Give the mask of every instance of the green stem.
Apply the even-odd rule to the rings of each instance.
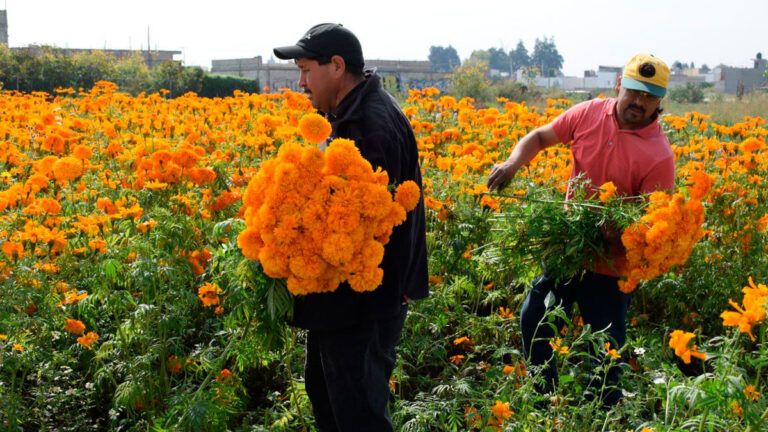
[[[309,427],[301,406],[302,405],[294,385],[293,375],[291,370],[292,368],[293,354],[292,349],[296,344],[296,336],[295,332],[291,331],[291,336],[292,340],[289,348],[287,348],[288,352],[286,359],[287,370],[288,379],[291,384],[290,387],[291,395],[296,404],[296,409],[304,431],[308,431]]]
[[[205,379],[192,396],[192,401],[198,400],[202,392],[209,384],[213,378],[221,369],[221,368],[227,359],[227,356],[235,340],[244,340],[252,324],[252,320],[248,320],[239,339],[234,337],[230,339],[218,361],[217,366],[213,371],[209,372]],[[186,417],[189,411],[184,411],[183,415],[178,419],[177,425],[181,425]]]

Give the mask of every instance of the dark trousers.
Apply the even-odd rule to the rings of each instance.
[[[389,415],[388,406],[391,396],[389,381],[395,365],[395,348],[400,338],[408,307],[403,306],[400,313],[391,319],[370,321],[352,327],[330,331],[309,330],[307,342],[305,376],[306,390],[312,404],[314,417],[321,432],[337,431],[394,431]]]
[[[551,291],[555,297],[555,305],[561,304],[566,313],[570,315],[573,304],[577,302],[585,324],[590,324],[593,331],[606,329],[611,339],[611,348],[618,349],[624,345],[626,338],[626,317],[631,296],[620,292],[617,283],[619,278],[588,272],[583,278],[566,281],[556,285],[553,280],[544,275],[537,279],[523,304],[521,312],[521,325],[524,353],[530,364],[536,366],[544,365],[543,372],[544,384],[538,391],[545,393],[553,390],[558,382],[557,368],[549,342],[555,335],[555,331],[546,320],[542,320],[546,313],[545,298]],[[605,390],[600,396],[605,404],[612,405],[621,400],[621,391],[617,386],[621,370],[620,366],[611,366],[605,377]],[[593,377],[592,386],[602,388],[602,377]],[[556,320],[555,325],[557,329],[562,327],[562,320]]]

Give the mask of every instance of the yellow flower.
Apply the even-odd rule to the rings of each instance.
[[[609,356],[613,359],[619,359],[621,356],[616,349],[612,349],[611,346],[610,342],[606,342],[604,345],[605,348],[608,356]]]
[[[561,355],[565,355],[569,353],[569,347],[564,345],[562,345],[562,341],[561,339],[557,337],[549,341],[549,343],[552,349],[557,353]]]
[[[689,347],[690,341],[695,335],[689,332],[685,332],[681,330],[676,330],[671,333],[669,343],[669,347],[674,349],[676,355],[682,359],[685,364],[690,364],[692,357],[698,358],[702,360],[706,360],[706,354],[698,351],[697,346],[695,344]]]
[[[12,349],[13,351],[24,352],[25,350],[24,346],[20,344],[16,343],[14,345],[13,343]]]
[[[499,316],[503,319],[511,319],[515,316],[513,314],[508,307],[501,307],[500,305],[499,310]]]

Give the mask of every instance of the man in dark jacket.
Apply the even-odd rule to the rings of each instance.
[[[296,298],[293,321],[294,326],[308,329],[305,377],[307,390],[320,431],[393,431],[387,407],[390,398],[389,381],[395,365],[395,348],[400,338],[407,310],[407,301],[428,296],[428,284],[424,205],[422,199],[403,224],[395,228],[386,248],[381,266],[384,272],[382,284],[372,292],[357,293],[344,282],[333,293],[311,294]],[[320,24],[312,27],[295,45],[273,49],[277,58],[294,60],[300,70],[299,85],[311,100],[313,106],[329,120],[333,127],[332,138],[345,138],[354,140],[362,155],[375,168],[380,167],[388,173],[391,184],[397,185],[409,179],[422,186],[416,141],[410,124],[391,95],[383,90],[379,76],[363,69],[364,61],[360,43],[354,34],[339,24]]]

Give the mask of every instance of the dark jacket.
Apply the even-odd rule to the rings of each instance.
[[[384,270],[383,284],[372,292],[360,293],[354,291],[344,282],[332,293],[311,294],[296,297],[293,320],[295,326],[315,330],[327,330],[343,328],[368,320],[394,317],[401,309],[404,297],[411,299],[420,299],[428,296],[428,278],[424,203],[422,199],[414,210],[408,213],[406,221],[395,228],[385,249],[384,257],[380,267]],[[409,122],[392,96],[383,89],[378,75],[368,72],[365,79],[346,95],[335,111],[326,115],[333,128],[332,137],[345,138],[354,140],[363,157],[371,163],[374,170],[379,166],[388,172],[390,184],[398,185],[407,180],[412,180],[422,187],[417,146],[413,132]]]

